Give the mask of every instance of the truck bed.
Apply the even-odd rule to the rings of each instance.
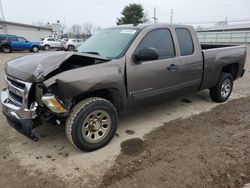
[[[200,90],[202,90],[208,88],[214,87],[217,82],[221,72],[224,66],[225,67],[231,64],[235,64],[235,68],[233,77],[236,79],[242,76],[245,62],[246,54],[246,47],[243,45],[229,45],[205,44],[201,44],[202,53],[204,66],[203,75],[203,79]]]
[[[222,44],[201,44],[201,49],[204,50],[216,48],[222,48],[229,47],[238,46],[236,45],[230,45],[226,44],[228,45]]]

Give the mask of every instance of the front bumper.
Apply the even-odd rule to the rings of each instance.
[[[32,104],[30,108],[31,109],[25,109],[14,104],[8,99],[9,94],[7,89],[4,89],[1,94],[1,98],[2,108],[3,113],[6,117],[8,121],[9,124],[19,132],[31,139],[35,141],[38,141],[38,138],[32,133],[33,125],[33,121],[36,117],[37,116],[36,114],[37,104],[35,103]]]

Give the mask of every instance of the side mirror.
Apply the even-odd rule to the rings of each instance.
[[[140,64],[141,61],[145,61],[156,60],[160,57],[159,56],[157,49],[153,48],[144,48],[138,51],[134,54],[134,59],[136,60],[136,64]]]

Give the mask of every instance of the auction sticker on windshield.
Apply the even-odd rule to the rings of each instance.
[[[122,29],[120,33],[125,34],[135,34],[136,32],[136,30],[130,29],[123,29],[123,31]]]

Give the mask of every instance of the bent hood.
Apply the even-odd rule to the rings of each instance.
[[[6,74],[13,77],[24,81],[31,82],[39,82],[43,81],[46,76],[53,71],[60,67],[61,64],[74,55],[76,55],[88,57],[92,57],[97,59],[103,59],[99,56],[98,56],[90,54],[83,54],[71,52],[51,52],[47,53],[43,53],[35,55],[31,55],[25,56],[11,60],[7,63],[5,68]]]

